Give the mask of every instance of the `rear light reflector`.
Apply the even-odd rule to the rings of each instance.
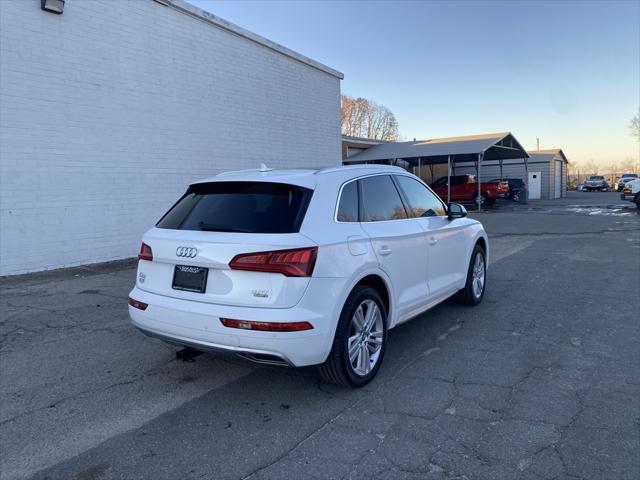
[[[138,255],[138,259],[152,261],[153,259],[153,254],[152,250],[150,246],[144,243],[142,243],[140,249],[140,251]]]
[[[250,253],[236,255],[232,260],[229,265],[231,269],[238,270],[279,273],[289,277],[300,277],[311,276],[314,268],[317,255],[317,246],[307,248]]]
[[[148,304],[141,302],[130,297],[128,299],[128,304],[133,307],[145,311],[148,306]]]
[[[276,332],[286,332],[301,331],[313,329],[313,327],[310,323],[305,321],[301,322],[294,322],[280,323],[272,322],[250,321],[224,318],[220,318],[221,323],[226,327],[248,330]]]

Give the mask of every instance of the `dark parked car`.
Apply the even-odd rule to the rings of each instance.
[[[522,179],[516,178],[509,178],[505,179],[495,179],[491,182],[507,182],[509,186],[509,190],[504,196],[504,198],[508,198],[514,201],[519,201],[520,191],[523,190],[527,190],[527,184]]]

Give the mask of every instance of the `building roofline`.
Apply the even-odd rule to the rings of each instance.
[[[528,158],[529,155],[511,132],[498,132],[463,136],[439,138],[401,142],[389,142],[381,143],[344,159],[343,162],[361,162],[394,160],[401,159],[414,163],[422,161],[426,164],[445,163],[450,158],[456,162],[474,162],[483,155],[484,160],[515,158]],[[508,145],[504,144],[507,139],[509,139]],[[518,155],[512,158],[508,155]]]
[[[361,144],[374,145],[378,145],[384,143],[397,143],[397,142],[386,140],[379,140],[361,137],[350,136],[346,135],[342,135],[341,138],[343,142],[348,142]]]
[[[560,155],[566,163],[569,163],[568,159],[564,153],[561,148],[554,148],[556,149],[534,150],[530,150],[526,151],[531,155]]]
[[[508,135],[512,135],[511,132],[497,132],[493,133],[487,133],[467,135],[458,136],[450,137],[445,137],[426,139],[418,140],[404,143],[414,143],[418,144],[423,143],[429,143],[433,144],[438,143],[444,143],[461,142],[477,140],[490,139],[502,139],[508,136]]]
[[[235,35],[239,36],[318,70],[342,80],[344,78],[344,74],[323,64],[252,32],[219,17],[182,0],[153,0],[155,2],[173,9],[196,19],[215,26]]]

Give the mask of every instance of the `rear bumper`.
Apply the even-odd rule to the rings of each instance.
[[[136,287],[130,292],[130,297],[149,305],[144,311],[129,305],[129,312],[133,325],[144,333],[172,344],[191,347],[197,350],[235,354],[258,363],[278,364],[298,367],[322,363],[326,360],[332,345],[338,314],[329,299],[331,292],[339,293],[344,286],[344,279],[313,278],[301,301],[295,307],[286,309],[245,307],[236,307],[171,298],[144,291]],[[298,332],[270,332],[245,330],[225,327],[220,321],[220,317],[267,322],[294,322],[307,321],[313,325],[314,329]]]
[[[181,347],[186,347],[205,352],[229,355],[235,355],[245,359],[256,363],[272,365],[295,366],[289,359],[276,352],[262,350],[250,349],[210,343],[190,338],[183,338],[176,335],[169,335],[138,324],[132,320],[133,325],[144,334],[150,337],[158,339],[170,344]]]

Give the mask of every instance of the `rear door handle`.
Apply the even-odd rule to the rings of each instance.
[[[435,237],[430,237],[428,241],[428,244],[431,245],[435,245],[439,242],[438,241]]]
[[[379,250],[380,255],[386,256],[391,254],[392,252],[392,250],[387,246],[382,246]]]

